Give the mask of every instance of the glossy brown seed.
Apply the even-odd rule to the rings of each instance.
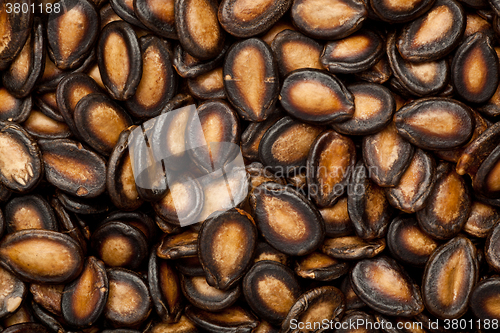
[[[387,236],[387,245],[393,256],[398,260],[413,266],[422,267],[425,265],[430,256],[439,245],[439,243],[421,230],[415,217],[408,215],[401,215],[394,219],[390,224]]]
[[[20,10],[18,11],[10,10],[10,13],[7,12],[9,7],[8,2],[3,2],[0,8],[2,13],[1,26],[2,35],[4,42],[0,50],[0,70],[5,70],[23,47],[29,35],[34,16],[31,10],[24,12]],[[27,0],[18,2],[21,7],[24,3],[29,6],[31,2]]]
[[[459,95],[464,99],[473,103],[480,103],[485,102],[491,98],[495,92],[499,81],[498,70],[498,58],[496,53],[492,46],[489,38],[485,34],[478,32],[466,39],[457,49],[452,61],[452,77],[453,85]]]
[[[367,16],[367,12],[364,3],[360,0],[338,0],[325,2],[321,0],[299,0],[294,2],[291,8],[291,14],[293,22],[302,32],[314,38],[325,39],[339,39],[347,36],[359,29]]]
[[[23,125],[23,126],[28,133],[38,139],[53,139],[68,138],[72,134],[70,129],[64,122],[60,122],[55,120],[36,110],[32,110],[28,118]]]
[[[358,262],[351,272],[351,276],[352,286],[357,295],[371,308],[383,314],[407,317],[411,317],[423,311],[424,307],[420,293],[419,287],[413,282],[408,274],[395,260],[388,257],[383,256],[372,259],[366,259]]]
[[[3,318],[10,315],[18,310],[22,302],[26,295],[27,291],[26,285],[9,271],[3,268],[0,268],[0,283],[3,287],[2,289],[2,293],[0,296],[0,317]]]
[[[392,71],[386,56],[383,56],[376,64],[367,70],[355,74],[355,76],[361,79],[369,82],[382,84],[388,81],[392,75]]]
[[[303,35],[302,33],[288,29],[286,29],[276,35],[271,44],[278,66],[281,75],[285,76],[292,71],[297,69],[310,68],[323,69],[322,65],[320,62],[320,55],[322,51],[322,45],[310,38]]]
[[[191,94],[195,97],[202,99],[222,99],[226,98],[226,94],[224,88],[223,67],[219,67],[208,72],[191,79],[188,79],[188,87]]]
[[[225,34],[218,21],[217,16],[217,5],[216,1],[210,0],[177,0],[175,3],[175,22],[180,42],[183,48],[191,55],[200,59],[210,59],[216,57],[222,50],[224,46]]]
[[[288,187],[272,182],[267,182],[253,189],[250,198],[250,202],[257,225],[265,240],[279,251],[289,255],[305,255],[310,253],[319,247],[323,240],[324,235],[324,224],[319,212],[306,198],[296,191]]]
[[[154,36],[148,35],[140,38],[139,42],[142,53],[142,76],[134,96],[127,100],[125,106],[132,116],[139,118],[150,118],[159,115],[161,111],[169,100],[173,97],[176,91],[177,81],[177,77],[171,64],[170,47],[166,41]]]
[[[295,272],[299,277],[321,281],[330,281],[338,278],[348,272],[349,267],[348,263],[336,259],[318,252],[314,252],[306,256],[298,259],[295,266]]]
[[[337,259],[346,260],[357,260],[367,258],[371,258],[382,252],[386,246],[386,242],[384,238],[376,239],[369,241],[356,236],[342,236],[344,237],[329,238],[325,240],[320,248],[321,252]]]
[[[199,259],[198,255],[194,255],[196,256],[185,257],[175,261],[175,266],[181,274],[185,275],[186,276],[204,276],[205,274],[203,269],[199,261]]]
[[[94,231],[91,237],[91,247],[94,252],[107,266],[114,267],[123,267],[132,269],[136,269],[146,257],[148,253],[148,246],[146,237],[139,229],[131,225],[121,222],[115,221],[111,221],[103,224]]]
[[[165,259],[176,259],[189,256],[196,255],[198,247],[198,232],[188,230],[184,232],[176,235],[166,235],[162,240],[157,252],[158,257]]]
[[[258,122],[250,123],[241,136],[241,148],[242,154],[245,159],[250,162],[255,162],[260,160],[258,155],[260,143],[264,135],[270,127],[283,117],[280,109],[272,112],[270,116],[266,120],[262,122]]]
[[[354,73],[358,73],[368,69],[375,65],[381,59],[384,54],[384,41],[381,35],[375,31],[364,29],[342,39],[328,42],[325,46],[321,54],[321,64],[329,71],[333,73],[341,73],[345,74]]]
[[[34,318],[53,332],[59,332],[64,330],[64,326],[60,323],[65,321],[63,319],[57,318],[50,313],[41,308],[37,303],[32,301],[31,304],[31,308]]]
[[[263,40],[269,45],[271,45],[275,37],[281,32],[285,30],[291,30],[295,31],[296,29],[287,17],[281,19],[277,22],[262,36],[262,40]]]
[[[290,310],[286,318],[283,322],[280,332],[286,333],[293,332],[298,332],[297,328],[293,328],[292,321],[303,323],[307,329],[307,327],[317,327],[317,323],[324,323],[323,320],[325,320],[329,323],[339,321],[344,312],[345,304],[344,296],[340,290],[332,286],[325,286],[312,289],[300,296]],[[315,332],[323,332],[325,329],[316,329]]]
[[[316,124],[323,124],[335,122],[339,122],[350,119],[354,112],[354,97],[335,76],[323,71],[311,69],[299,69],[289,74],[284,81],[280,93],[280,102],[284,109],[292,116],[300,120]],[[308,99],[303,97],[308,95]]]
[[[198,329],[191,320],[184,315],[182,315],[178,322],[172,323],[164,322],[160,322],[152,325],[148,333],[199,333]],[[105,331],[102,332],[105,333]],[[108,332],[111,333],[113,332]]]
[[[392,122],[379,132],[375,134],[363,137],[362,145],[363,159],[365,164],[368,169],[374,171],[369,173],[370,178],[378,185],[384,187],[390,187],[398,184],[405,171],[411,163],[414,152],[414,147],[407,141],[400,136],[397,131],[394,123]]]
[[[349,235],[354,232],[354,228],[351,220],[348,213],[348,200],[346,195],[338,200],[333,206],[319,209],[321,215],[322,215],[325,225],[325,235],[328,237],[337,237]]]
[[[484,250],[486,259],[490,267],[494,269],[495,271],[500,272],[500,232],[500,225],[498,222],[488,236],[486,242]]]
[[[47,201],[39,195],[28,195],[14,198],[7,203],[4,208],[5,216],[5,221],[8,233],[26,229],[41,229],[58,231],[58,225],[53,210]]]
[[[458,236],[438,248],[432,255],[427,262],[422,281],[422,293],[426,309],[433,315],[441,319],[450,318],[459,318],[467,311],[469,298],[478,276],[478,265],[476,257],[476,249],[469,239],[464,237]]]
[[[179,45],[174,48],[173,65],[178,74],[183,78],[194,78],[198,76],[206,73],[217,68],[221,64],[230,45],[229,43],[225,43],[224,47],[220,53],[213,59],[209,60],[202,60],[194,57],[187,52]]]
[[[119,100],[125,100],[134,95],[140,82],[143,70],[142,55],[137,37],[134,31],[130,25],[123,21],[115,21],[105,26],[101,32],[98,44],[97,55],[98,65],[102,80],[112,97]]]
[[[474,128],[474,120],[469,107],[455,100],[443,98],[425,98],[410,103],[401,108],[394,116],[394,120],[399,134],[416,146],[425,149],[448,149],[457,147],[468,141],[472,135]]]
[[[300,286],[293,273],[288,267],[273,261],[260,261],[252,267],[243,280],[243,292],[246,300],[254,312],[261,318],[275,324],[279,324],[283,321],[301,293]]]
[[[443,163],[438,166],[436,170],[436,182],[434,188],[429,196],[425,207],[421,210],[417,212],[417,217],[420,227],[427,233],[433,237],[439,239],[448,239],[454,237],[463,227],[467,220],[471,207],[470,191],[463,178],[458,175],[452,168],[451,165]]]
[[[423,14],[431,8],[434,3],[434,0],[416,0],[412,1],[396,0],[381,0],[383,1],[370,0],[371,9],[383,20],[392,23],[401,23],[410,21]]]
[[[101,314],[108,298],[109,286],[104,263],[94,257],[89,257],[86,262],[84,268],[80,277],[65,287],[61,300],[63,318],[69,324],[76,327],[88,327],[94,324]]]
[[[436,181],[436,177],[435,172],[436,168],[434,158],[428,153],[420,149],[416,149],[415,153],[410,161],[409,165],[406,169],[395,187],[386,189],[386,193],[389,203],[394,207],[408,213],[413,213],[420,210],[426,205],[426,201],[433,189]]]
[[[359,331],[366,333],[377,333],[375,318],[367,313],[362,311],[350,311],[346,312],[339,326],[340,328],[335,332],[342,333],[353,333]]]
[[[345,299],[346,309],[347,310],[357,309],[365,307],[366,305],[357,295],[352,288],[350,273],[346,275],[342,282],[340,286],[340,289],[344,295]]]
[[[110,204],[109,199],[106,195],[102,195],[95,198],[81,198],[73,196],[59,190],[56,190],[56,194],[57,198],[60,202],[63,207],[70,212],[84,215],[105,213],[110,210]]]
[[[183,294],[185,295],[189,302],[198,308],[209,311],[220,311],[234,304],[241,294],[241,289],[240,285],[235,286],[235,288],[223,291],[209,285],[205,277],[201,276],[191,277],[185,276],[181,276],[181,282]]]
[[[5,87],[0,87],[0,121],[10,121],[18,123],[25,121],[29,116],[33,105],[31,96],[29,96],[23,99],[19,99],[14,97]]]
[[[257,229],[252,217],[247,213],[238,209],[234,209],[226,212],[204,222],[201,227],[198,239],[199,256],[200,262],[205,272],[208,284],[222,290],[227,290],[233,286],[241,279],[251,263],[257,239]]]
[[[39,182],[44,169],[39,148],[37,144],[25,130],[16,124],[8,122],[0,122],[0,182],[7,188],[16,192],[26,192],[34,188]]]
[[[149,291],[146,285],[142,279],[137,273],[123,269],[115,268],[107,269],[109,288],[108,298],[103,313],[105,318],[116,327],[125,327],[130,328],[138,326],[147,319],[151,311],[151,299]]]
[[[242,118],[246,120],[255,121],[262,121],[266,119],[273,110],[278,97],[279,83],[277,65],[273,57],[271,48],[264,42],[260,39],[252,38],[234,44],[229,50],[224,62],[223,73],[224,81],[224,85],[228,99],[235,107]]]
[[[445,56],[455,48],[461,39],[465,30],[466,22],[464,12],[461,5],[457,2],[453,0],[437,0],[431,9],[422,16],[406,25],[399,34],[397,40],[397,46],[400,53],[403,58],[409,61],[416,62],[424,62],[437,60]]]
[[[163,321],[172,322],[178,321],[182,313],[183,300],[180,281],[177,272],[169,261],[158,259],[156,253],[156,246],[151,253],[148,265],[148,285],[151,295],[153,308]]]
[[[64,70],[69,69],[74,69],[81,65],[92,49],[98,37],[99,15],[93,3],[87,0],[62,0],[59,5],[62,9],[60,13],[53,12],[48,15],[47,31],[48,53],[51,58],[57,67]]]
[[[41,283],[62,283],[70,281],[79,275],[82,269],[83,263],[83,256],[82,251],[77,242],[67,235],[53,231],[45,230],[23,230],[5,236],[0,244],[0,256],[5,265],[25,281]]]
[[[348,137],[339,134],[332,130],[328,130],[319,135],[313,143],[310,150],[307,162],[307,166],[308,170],[307,175],[308,193],[319,207],[324,207],[332,206],[338,198],[345,193],[345,188],[350,177],[356,161],[356,154],[354,142]]]
[[[500,185],[499,181],[500,163],[500,150],[498,147],[493,150],[480,166],[473,180],[473,187],[476,192],[491,199],[496,199],[500,198]]]
[[[362,238],[368,240],[384,237],[391,219],[393,211],[388,201],[382,188],[371,181],[369,177],[370,170],[368,170],[360,160],[353,171],[348,192],[348,209],[349,215],[357,235]]]
[[[36,18],[34,22],[32,30],[24,46],[5,72],[2,78],[3,85],[15,96],[19,98],[22,98],[28,95],[33,89],[36,82],[43,72],[45,61],[45,42],[43,34],[43,25],[41,20]]]
[[[198,309],[192,306],[188,306],[185,312],[186,316],[198,327],[204,330],[215,332],[226,332],[230,333],[243,332],[251,332],[254,328],[258,326],[258,321],[250,311],[238,306],[233,306],[218,312],[211,312]]]
[[[231,34],[238,37],[251,37],[262,33],[269,29],[290,7],[293,1],[289,0],[270,1],[268,0],[258,1],[232,0],[223,0],[219,6],[218,13],[218,18],[220,23],[225,30]]]
[[[42,152],[43,160],[45,167],[45,175],[48,182],[65,192],[78,197],[91,198],[98,196],[104,192],[106,183],[106,173],[105,160],[94,152],[82,146],[79,142],[66,139],[59,139],[55,140],[44,140],[39,142]]]
[[[470,297],[469,303],[472,311],[477,318],[483,321],[487,319],[494,320],[500,318],[500,312],[497,305],[498,303],[500,287],[500,278],[496,277],[490,277],[479,282],[474,288]]]
[[[412,95],[422,96],[435,94],[445,89],[449,81],[450,71],[449,65],[446,59],[441,59],[434,61],[430,61],[418,63],[414,63],[403,59],[398,51],[396,44],[396,34],[391,34],[388,39],[387,44],[387,53],[389,62],[393,72],[394,76],[398,81],[402,88]]]
[[[112,9],[115,14],[120,20],[124,20],[132,25],[141,29],[147,29],[137,17],[134,10],[133,1],[119,0],[110,0],[109,3]],[[108,23],[116,20],[114,19],[107,22]]]
[[[467,220],[462,230],[473,237],[482,238],[486,238],[492,229],[497,223],[500,219],[500,213],[497,208],[490,205],[485,204],[478,201],[473,201],[471,205],[471,210]]]
[[[57,316],[62,317],[62,310],[61,305],[62,295],[65,285],[60,284],[56,285],[46,284],[36,284],[32,283],[30,286],[30,291],[33,296],[33,300],[44,309]]]
[[[178,39],[175,23],[174,6],[176,1],[172,0],[161,2],[153,0],[137,0],[133,2],[134,11],[136,16],[141,22],[143,24],[152,31],[162,37],[167,38]]]
[[[132,163],[130,153],[128,147],[128,140],[131,130],[130,128],[126,130],[122,131],[108,161],[106,187],[110,198],[113,204],[120,209],[125,210],[134,210],[141,206],[143,202],[140,198],[137,190],[132,167]]]
[[[103,155],[109,155],[112,151],[118,141],[120,133],[132,125],[132,120],[128,114],[117,104],[107,96],[103,94],[89,94],[81,99],[75,107],[74,116],[74,123],[81,136],[90,146]]]
[[[56,104],[63,119],[70,128],[74,135],[79,135],[79,131],[76,127],[74,119],[74,114],[76,106],[81,99],[89,94],[103,92],[92,78],[85,74],[81,73],[73,73],[63,78],[57,87],[56,94]]]
[[[51,331],[44,326],[40,324],[32,322],[25,322],[27,323],[22,323],[10,326],[4,330],[3,331],[3,332],[8,333],[50,333]]]
[[[256,246],[255,252],[254,259],[253,258],[254,263],[266,260],[275,261],[284,265],[287,266],[290,264],[289,256],[277,250],[270,245],[266,242],[259,242]]]

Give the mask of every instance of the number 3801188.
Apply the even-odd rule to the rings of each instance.
[[[45,13],[49,14],[53,12],[58,14],[61,10],[61,5],[58,3],[53,4],[51,3],[30,4],[26,3],[15,3],[7,2],[5,5],[5,9],[7,13],[15,13],[15,14],[32,12],[33,13],[41,13],[41,14]]]

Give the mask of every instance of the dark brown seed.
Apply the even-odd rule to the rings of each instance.
[[[113,11],[119,18],[124,20],[132,25],[141,29],[147,29],[137,17],[134,10],[133,1],[119,0],[110,0],[109,2]],[[116,20],[110,20],[106,23],[109,23]]]
[[[22,98],[28,95],[33,89],[37,80],[42,75],[45,63],[45,44],[43,26],[42,21],[38,18],[36,18],[30,35],[21,51],[12,62],[9,67],[5,72],[2,78],[3,85],[15,96],[19,98]]]
[[[162,320],[168,322],[176,322],[180,317],[182,313],[183,299],[181,290],[181,286],[178,275],[169,261],[158,259],[156,253],[156,246],[151,253],[148,265],[148,285],[151,295],[153,307]]]
[[[338,0],[325,2],[321,0],[298,0],[293,2],[291,9],[291,14],[293,22],[302,32],[314,38],[325,39],[339,39],[348,36],[360,28],[367,15],[366,7],[361,0]]]
[[[179,40],[182,46],[189,54],[200,59],[211,59],[220,54],[224,46],[225,33],[219,24],[217,17],[217,2],[213,0],[177,0],[175,3],[175,22]]]
[[[266,131],[280,119],[283,117],[281,110],[280,108],[279,110],[273,111],[271,115],[265,121],[261,122],[255,122],[250,124],[241,135],[241,146],[242,154],[245,159],[250,162],[256,162],[260,160],[258,155],[260,143]]]
[[[267,182],[255,188],[251,193],[250,201],[257,225],[265,240],[278,250],[286,254],[299,256],[309,254],[319,247],[323,240],[324,234],[324,224],[319,212],[306,198],[296,191],[288,187],[272,182]]]
[[[102,31],[99,39],[97,52],[98,65],[102,80],[112,97],[119,100],[125,100],[134,95],[140,82],[143,70],[142,55],[139,43],[136,34],[130,25],[123,21],[116,21],[105,26]]]
[[[494,18],[486,19],[480,16],[478,11],[476,12],[466,12],[466,18],[467,22],[465,31],[463,39],[465,39],[477,32],[480,32],[486,35],[491,41],[496,39],[495,29],[498,29],[493,25],[495,25]]]
[[[104,263],[94,257],[89,257],[86,262],[84,268],[80,277],[65,287],[62,297],[62,312],[64,320],[69,324],[75,327],[88,327],[94,324],[101,314],[107,301],[109,289],[108,279],[105,268]]]
[[[111,221],[103,224],[94,231],[91,237],[91,246],[93,251],[107,266],[114,267],[123,267],[132,269],[136,269],[143,261],[146,257],[148,253],[148,246],[146,237],[139,229],[131,225],[121,222],[115,221]]]
[[[30,286],[30,291],[33,296],[33,299],[35,302],[46,310],[57,316],[62,317],[62,310],[61,305],[62,295],[65,285],[60,284],[56,285],[46,284],[36,284],[32,283]]]
[[[309,255],[298,259],[295,266],[295,272],[299,277],[321,281],[330,281],[338,278],[348,272],[349,266],[347,263],[318,252],[314,252]]]
[[[104,317],[115,327],[125,327],[129,328],[138,327],[141,323],[147,319],[151,311],[151,299],[149,291],[146,285],[140,276],[136,273],[123,269],[115,268],[107,269],[109,288],[108,298],[103,313]]]
[[[206,73],[218,67],[222,62],[225,56],[226,52],[229,48],[231,44],[227,43],[224,46],[224,47],[220,53],[213,59],[204,61],[199,59],[192,56],[187,52],[178,44],[174,49],[173,65],[179,75],[183,78],[194,78],[198,76]]]
[[[285,30],[291,30],[295,31],[296,29],[288,18],[287,19],[286,17],[281,19],[277,22],[262,36],[262,40],[263,40],[269,45],[271,45],[275,37],[281,32]]]
[[[77,68],[82,64],[90,52],[96,42],[99,32],[99,16],[94,4],[87,0],[61,0],[59,3],[62,10],[57,13],[54,11],[48,15],[47,31],[48,53],[51,58],[57,67],[64,70]]]
[[[265,0],[259,1],[225,0],[219,5],[218,14],[218,18],[220,23],[225,30],[231,34],[238,37],[251,37],[262,33],[269,29],[291,6],[293,0],[283,0],[273,1]]]
[[[110,204],[109,200],[106,195],[102,195],[98,197],[89,199],[87,198],[81,198],[73,196],[59,190],[56,190],[56,194],[57,198],[65,209],[71,212],[84,215],[105,213],[110,210]]]
[[[370,180],[369,175],[371,171],[367,169],[360,160],[353,171],[348,192],[348,210],[351,221],[358,236],[366,240],[384,237],[391,219],[393,211],[388,201],[382,188],[377,185]]]
[[[18,123],[24,122],[29,116],[33,105],[31,96],[27,96],[26,98],[22,99],[15,98],[5,87],[0,87],[0,121],[10,121]]]
[[[361,311],[348,311],[345,315],[339,325],[340,328],[335,331],[338,333],[352,333],[360,331],[364,333],[375,333],[379,331],[375,328],[376,324],[375,320],[373,316]]]
[[[184,315],[182,315],[178,322],[172,323],[164,322],[160,322],[152,325],[148,333],[199,333],[198,329],[191,320]],[[101,333],[108,333],[106,330]],[[109,333],[114,333],[110,331]],[[121,332],[116,332],[119,333]]]
[[[345,74],[354,73],[358,73],[367,70],[373,66],[381,59],[384,54],[384,40],[377,32],[367,29],[363,29],[349,36],[339,40],[327,42],[321,54],[321,64],[329,71],[333,73],[341,73]]]
[[[5,236],[0,244],[0,256],[4,264],[24,281],[39,283],[64,283],[72,280],[80,274],[83,266],[83,254],[81,249],[77,242],[67,235],[53,231],[45,230],[34,230],[33,229],[19,231]]]
[[[422,292],[425,305],[427,310],[433,315],[442,319],[446,319],[459,318],[467,311],[469,298],[478,276],[478,265],[476,257],[476,249],[469,239],[464,237],[458,236],[438,248],[429,259],[426,266],[422,281]]]
[[[192,306],[188,306],[185,312],[187,317],[198,327],[205,330],[215,332],[240,333],[250,333],[254,328],[258,326],[258,321],[251,312],[239,306],[234,306],[223,310],[219,312],[211,312],[198,309]]]
[[[320,56],[323,48],[321,44],[310,38],[305,36],[299,32],[288,29],[286,29],[276,35],[272,42],[271,46],[275,55],[279,70],[281,75],[284,76],[293,71],[298,69],[309,68],[323,69],[322,65],[320,61]]]
[[[322,125],[328,123],[345,121],[351,118],[354,112],[354,97],[335,76],[323,71],[311,69],[299,69],[289,74],[284,81],[280,93],[280,101],[282,106],[289,114],[298,119],[303,121]],[[308,99],[303,97],[308,95]]]
[[[5,269],[0,267],[0,285],[2,285],[2,293],[0,296],[0,319],[10,315],[18,310],[22,302],[25,298],[27,291],[26,285],[22,281],[17,278],[10,272]]]
[[[63,325],[64,319],[60,318],[57,318],[50,313],[41,308],[36,302],[32,301],[31,304],[31,309],[35,319],[48,328],[51,332],[60,332],[65,330]]]
[[[191,79],[188,79],[188,87],[191,94],[195,97],[202,99],[226,99],[226,94],[224,88],[223,67],[219,67],[208,72]]]
[[[8,333],[50,333],[51,331],[49,330],[44,326],[40,324],[32,322],[25,322],[27,323],[22,323],[10,326],[4,330],[3,331],[3,332]]]
[[[370,0],[371,9],[383,20],[392,23],[401,23],[410,21],[423,14],[431,8],[434,3],[434,0],[416,0],[412,1],[398,0],[384,0],[378,1],[374,0]]]
[[[457,2],[453,0],[437,0],[434,4],[432,8],[423,15],[405,26],[399,34],[397,40],[397,46],[400,53],[403,58],[409,61],[416,62],[425,62],[437,60],[444,57],[454,49],[462,38],[466,25],[465,15],[461,5]]]
[[[457,147],[465,143],[471,138],[474,128],[474,121],[471,110],[465,105],[455,100],[444,98],[424,98],[410,103],[401,108],[395,115],[394,119],[398,133],[413,144],[423,149],[448,149]]]
[[[252,38],[234,44],[229,50],[224,62],[223,73],[224,81],[224,85],[228,99],[235,107],[242,118],[251,121],[262,121],[266,119],[271,112],[275,110],[275,104],[278,98],[279,82],[277,65],[270,47],[260,39]]]
[[[199,256],[200,262],[205,272],[208,284],[218,289],[227,290],[236,284],[251,265],[257,238],[257,229],[252,217],[247,213],[238,209],[233,209],[205,221],[202,225],[199,234],[198,240]]]
[[[275,261],[284,265],[288,267],[290,263],[289,256],[280,252],[274,248],[266,242],[259,242],[256,247],[255,252],[254,259],[254,263],[261,261],[268,260]]]
[[[193,277],[181,276],[182,291],[191,304],[203,310],[212,311],[220,311],[234,304],[241,294],[241,289],[240,285],[236,285],[235,288],[223,291],[209,285],[205,277],[201,276]]]
[[[365,307],[366,305],[357,295],[352,288],[350,273],[346,275],[341,284],[340,289],[343,293],[345,298],[346,310],[357,309]]]
[[[308,193],[319,207],[325,207],[332,206],[339,197],[344,194],[347,183],[350,177],[356,161],[356,154],[354,142],[349,138],[339,134],[332,130],[328,130],[319,135],[313,143],[308,156],[307,165],[308,170],[307,175]]]
[[[382,84],[388,81],[392,75],[392,71],[390,65],[386,56],[383,56],[376,64],[367,70],[355,74],[355,76],[361,79],[369,82]]]
[[[438,239],[449,239],[458,234],[466,222],[471,208],[471,200],[468,186],[465,182],[463,178],[456,173],[449,164],[443,163],[438,166],[436,170],[436,182],[434,187],[426,202],[426,206],[421,210],[417,212],[417,217],[420,227],[431,236]]]
[[[257,187],[263,183],[271,181],[284,185],[286,184],[285,179],[277,177],[263,166],[260,162],[254,162],[254,163],[247,165],[246,168],[247,173],[250,178],[250,188],[251,190]]]
[[[29,309],[27,304],[23,303],[13,314],[2,320],[2,326],[6,328],[10,327],[17,324],[30,323],[34,323],[35,319],[35,318],[32,313],[31,309]],[[20,332],[24,332],[26,331],[22,331]],[[37,333],[39,332],[38,330]]]
[[[120,209],[125,210],[134,210],[141,206],[143,202],[139,197],[134,177],[131,158],[128,146],[128,140],[131,129],[123,130],[110,156],[107,167],[107,176],[106,187],[110,198],[113,204]]]
[[[169,100],[175,95],[177,83],[177,77],[171,64],[170,47],[167,42],[155,36],[148,35],[140,38],[139,41],[142,53],[142,75],[138,86],[134,96],[127,100],[125,106],[132,116],[139,118],[149,118],[158,116]]]
[[[496,147],[484,161],[480,166],[473,180],[473,187],[476,192],[491,199],[496,199],[500,198],[500,153],[500,148]]]
[[[175,261],[175,266],[181,274],[185,275],[186,276],[204,276],[205,274],[204,270],[199,261],[199,259],[198,255],[197,255],[189,257],[185,257]]]
[[[498,57],[488,37],[482,33],[478,32],[466,39],[457,49],[452,61],[452,77],[453,85],[457,93],[464,99],[473,103],[482,103],[487,101],[492,97],[496,90],[499,81],[498,70]]]
[[[434,158],[428,153],[420,149],[416,149],[415,153],[410,161],[409,165],[406,169],[395,187],[386,189],[386,193],[389,203],[394,207],[408,213],[413,213],[419,211],[426,205],[426,201],[433,189],[436,181],[436,177],[435,172],[436,168]]]
[[[74,113],[74,123],[81,136],[90,146],[103,155],[108,156],[112,151],[118,141],[120,133],[132,125],[132,120],[128,114],[117,104],[105,94],[89,94],[81,99],[76,106]]]
[[[401,215],[393,220],[390,225],[387,236],[387,245],[393,256],[397,259],[412,266],[423,267],[426,263],[430,256],[439,245],[439,243],[421,230],[415,217],[408,215]]]
[[[363,158],[365,164],[368,169],[374,171],[369,173],[370,178],[378,185],[384,187],[390,187],[398,184],[405,171],[411,163],[414,152],[414,147],[407,141],[400,136],[397,131],[393,122],[378,133],[364,137],[362,142]]]
[[[321,215],[322,215],[325,225],[325,235],[328,237],[337,237],[350,235],[354,232],[354,228],[351,220],[348,213],[348,200],[346,195],[338,200],[333,206],[319,209]]]
[[[0,182],[9,189],[16,192],[26,192],[34,188],[39,182],[44,169],[39,148],[37,144],[25,130],[16,124],[8,122],[0,122]]]
[[[485,204],[478,201],[473,201],[471,205],[471,210],[468,218],[462,230],[473,237],[482,238],[486,238],[492,229],[497,223],[500,219],[500,213],[497,208],[490,205]]]
[[[107,216],[103,223],[112,221],[116,221],[125,223],[135,227],[141,231],[144,235],[148,241],[154,238],[155,234],[157,230],[152,219],[146,214],[141,211],[127,212],[119,211],[115,211]]]
[[[312,289],[300,296],[290,310],[286,318],[283,322],[280,332],[286,333],[297,332],[301,332],[297,328],[293,328],[292,321],[302,323],[306,328],[314,326],[314,330],[308,329],[308,331],[321,332],[327,332],[324,327],[317,329],[317,323],[325,324],[324,320],[329,323],[339,321],[343,315],[345,306],[345,301],[344,296],[340,290],[332,286],[325,286]]]
[[[293,273],[288,267],[273,261],[260,261],[252,267],[243,280],[243,292],[247,302],[255,313],[261,318],[275,324],[279,324],[283,321],[301,293],[300,286]]]
[[[39,195],[28,195],[14,198],[7,203],[4,208],[5,214],[5,222],[9,233],[21,230],[30,229],[41,229],[58,231],[58,225],[53,210],[47,201]]]
[[[105,160],[94,152],[83,147],[80,142],[64,139],[38,141],[42,151],[43,160],[45,167],[45,173],[47,181],[61,190],[78,197],[91,198],[96,197],[104,192],[106,183],[106,173]]]
[[[494,269],[495,271],[500,272],[500,225],[498,222],[488,236],[486,242],[484,250],[486,259],[490,267]]]
[[[500,317],[500,312],[498,308],[498,300],[500,297],[500,277],[492,277],[483,280],[477,284],[471,294],[469,303],[472,311],[476,317],[482,321],[488,320],[498,320]]]
[[[141,22],[143,24],[152,31],[162,37],[167,38],[178,39],[175,23],[174,6],[176,1],[170,0],[161,2],[153,0],[137,0],[133,2],[134,11],[136,16]]]
[[[386,242],[384,238],[371,240],[371,241],[364,240],[357,236],[342,236],[344,237],[329,238],[325,240],[320,248],[321,252],[337,259],[348,260],[357,260],[367,258],[371,258],[382,252],[386,246]]]
[[[30,10],[24,12],[20,10],[16,12],[8,5],[8,2],[2,2],[0,9],[2,13],[0,23],[3,38],[4,42],[0,51],[0,70],[5,70],[21,50],[25,44],[30,32],[33,21],[34,13]],[[29,7],[32,2],[28,0],[17,2],[21,7],[25,4]],[[11,8],[10,13],[6,11]]]
[[[38,139],[55,139],[68,138],[72,133],[70,129],[64,122],[60,122],[55,120],[36,110],[32,110],[28,119],[24,122],[23,126],[28,133]]]
[[[396,34],[391,34],[388,39],[387,44],[387,53],[389,62],[393,72],[394,76],[399,82],[403,89],[412,95],[422,96],[435,94],[445,89],[446,85],[448,84],[450,71],[448,61],[443,59],[418,63],[414,63],[403,59],[398,51],[396,44]]]
[[[388,257],[383,256],[373,259],[366,259],[358,262],[351,272],[352,286],[357,295],[369,306],[373,309],[383,314],[407,317],[411,317],[423,311],[424,307],[418,285],[414,284],[409,275],[404,270],[395,260]]]
[[[165,259],[177,259],[190,256],[197,255],[198,245],[198,233],[194,231],[188,230],[184,232],[176,235],[165,235],[162,240],[157,252],[158,257]]]

